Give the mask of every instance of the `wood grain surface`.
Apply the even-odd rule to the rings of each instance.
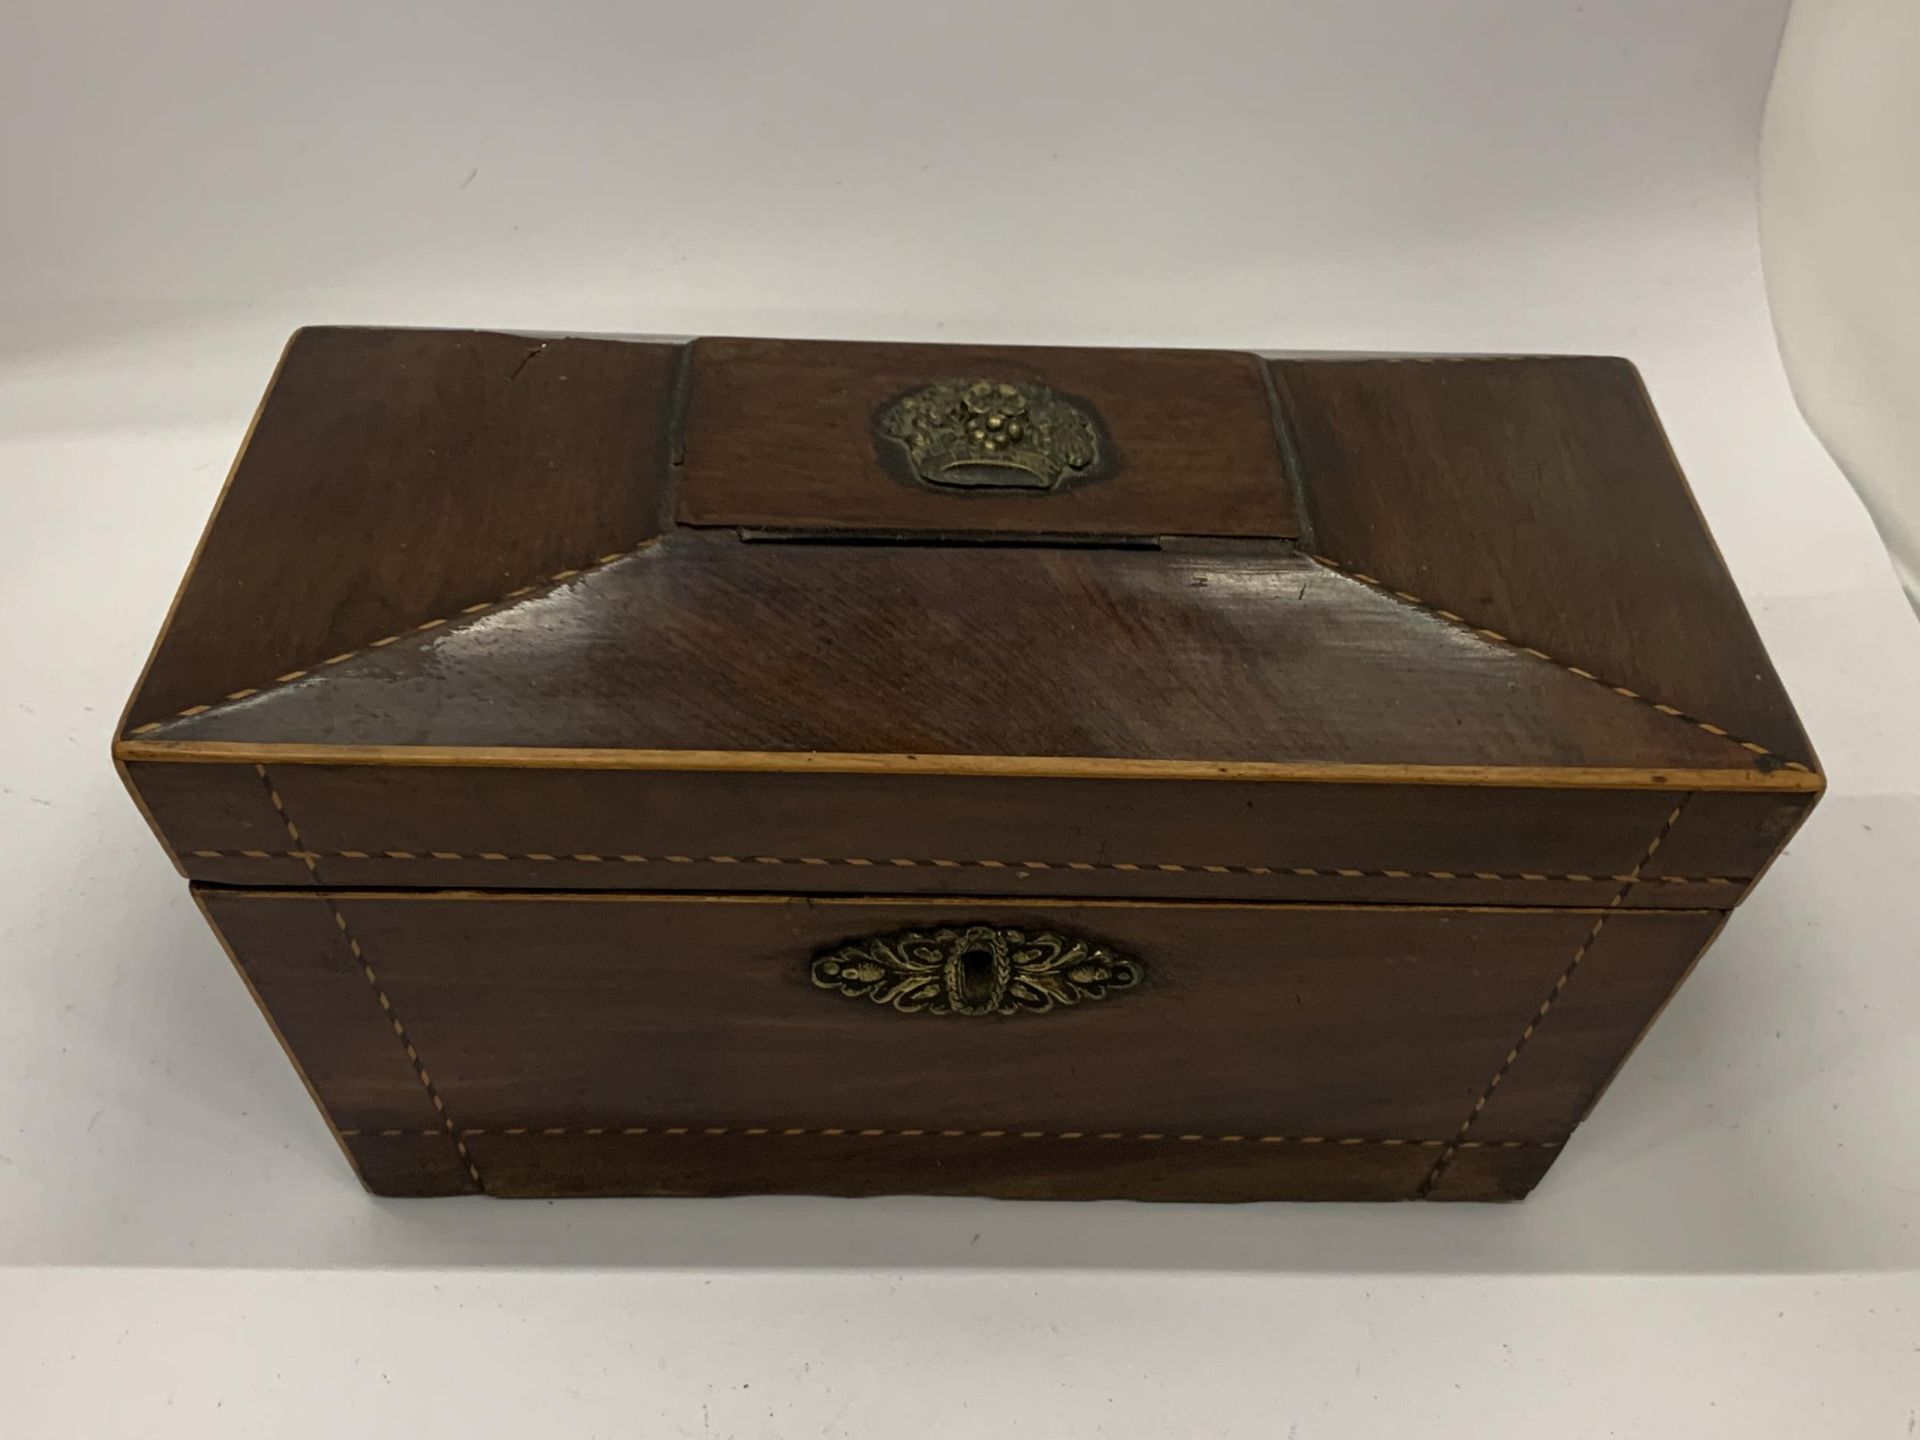
[[[1275,1178],[1264,1151],[1324,1145],[1362,1157],[1356,1170],[1313,1168],[1327,1196],[1373,1196],[1378,1150],[1424,1151],[1427,1167],[1393,1166],[1401,1196],[1411,1196],[1595,925],[1606,920],[1578,982],[1588,997],[1532,1049],[1501,1091],[1507,1114],[1470,1145],[1560,1143],[1721,917],[1712,912],[1209,905],[942,899],[415,894],[203,891],[203,903],[274,1014],[337,1128],[354,1141],[432,1129],[433,1115],[389,1025],[402,1024],[491,1193],[549,1193],[526,1176],[525,1137],[582,1141],[553,1151],[594,1178],[557,1171],[546,1184],[577,1193],[675,1193],[703,1187],[688,1146],[668,1146],[668,1175],[650,1179],[660,1140],[734,1137],[715,1151],[714,1191],[745,1187],[742,1155],[810,1151],[809,1140],[921,1141],[856,1147],[864,1158],[829,1183],[815,1164],[769,1164],[761,1188],[921,1189],[914,1176],[938,1169],[932,1188],[1070,1196],[1122,1194],[1134,1155],[1113,1171],[1066,1162],[1040,1176],[1000,1146],[933,1145],[965,1138],[1046,1140],[1053,1151],[1085,1138],[1122,1150],[1161,1147],[1168,1172],[1182,1170],[1188,1149],[1210,1156],[1198,1170],[1160,1183],[1191,1198],[1295,1194],[1301,1171]],[[908,1016],[811,985],[810,957],[852,937],[962,921],[1054,929],[1095,939],[1145,961],[1149,978],[1141,989],[1050,1016]],[[484,1163],[505,1141],[520,1158],[490,1177]]]
[[[153,738],[272,743],[324,737],[335,744],[612,747],[1471,765],[1604,766],[1752,769],[1756,758],[1724,738],[1625,699],[1561,666],[1491,643],[1285,550],[1157,552],[748,544],[729,534],[682,530],[645,549],[493,612],[410,635],[249,698],[162,724]]]
[[[1274,432],[1267,380],[1254,356],[1192,350],[1119,350],[705,339],[694,343],[677,512],[682,524],[846,531],[1032,534],[1139,537],[1182,535],[1286,537],[1296,534],[1293,490]],[[1050,494],[942,491],[900,478],[874,437],[874,417],[890,400],[930,381],[957,378],[1034,381],[1084,402],[1104,425],[1107,474]]]
[[[1607,357],[1325,358],[1273,361],[1278,387],[1297,447],[1314,549],[1379,580],[1721,727],[1791,762],[1818,765],[1701,516],[1633,365]]]
[[[365,1182],[379,1194],[955,1193],[1036,1197],[1513,1199],[1532,1188],[1722,923],[1806,817],[1824,782],[1630,365],[1600,358],[1396,359],[720,340],[674,343],[421,331],[311,330],[292,340],[118,735],[114,758]],[[956,921],[1064,929],[1144,959],[1140,989],[1044,1017],[906,1017],[810,985],[809,957],[860,935]],[[1099,412],[1109,466],[1051,495],[953,494],[911,483],[873,437],[875,411],[918,383],[977,375],[1044,382]]]
[[[648,539],[665,522],[665,429],[680,346],[467,332],[319,328],[294,335],[127,715],[131,730],[298,670],[323,669],[327,660],[487,601]]]
[[[711,890],[1201,898],[1539,905],[1608,903],[1677,798],[1667,791],[1040,779],[951,776],[790,774],[272,765],[267,772],[301,831],[312,869],[298,857],[254,767],[134,764],[130,767],[162,827],[178,841],[184,872],[196,879],[242,885]],[[1696,796],[1627,905],[1729,908],[1786,834],[1769,817],[1792,808],[1760,796],[1765,810],[1747,817]]]

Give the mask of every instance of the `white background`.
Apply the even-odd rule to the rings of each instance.
[[[1920,7],[1909,0],[1799,0],[1780,53],[1763,133],[1761,219],[1768,296],[1794,393],[1810,422],[1876,517],[1898,575],[1917,611],[1920,607],[1920,409],[1912,400],[1920,386],[1920,166],[1913,160],[1920,129]]]
[[[1754,155],[1784,6],[1774,0],[1501,0],[1279,5],[87,5],[11,9],[0,26],[0,832],[0,1429],[24,1435],[1318,1436],[1912,1434],[1920,1401],[1920,1068],[1915,887],[1920,634],[1857,502],[1793,409],[1769,327],[1756,240]],[[1691,981],[1535,1197],[1521,1207],[1054,1207],[957,1201],[376,1202],[363,1195],[106,762],[109,734],[285,332],[325,321],[1293,348],[1598,351],[1635,357],[1833,780],[1830,796]]]

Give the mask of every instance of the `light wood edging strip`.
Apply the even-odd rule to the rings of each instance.
[[[1820,773],[1799,770],[1374,764],[1088,757],[954,755],[526,747],[366,746],[121,739],[115,746],[116,758],[128,762],[270,765],[544,769],[627,771],[921,775],[977,777],[1424,785],[1528,788],[1819,792],[1825,785]]]
[[[440,1134],[450,1140],[476,1188],[484,1190],[482,1177],[418,1051],[358,940],[330,892],[317,893],[376,999],[383,1015],[406,1055],[416,1077],[441,1122]],[[273,807],[297,849],[302,845],[299,831],[263,764],[254,767]],[[312,859],[306,861],[309,873],[318,881]]]
[[[389,865],[424,862],[536,863],[540,865],[599,864],[613,867],[647,865],[678,866],[690,865],[944,869],[985,869],[999,871],[1166,873],[1291,878],[1462,882],[1621,883],[1633,878],[1665,884],[1746,885],[1740,877],[1515,872],[1334,868],[1158,862],[1058,861],[995,859],[807,857],[779,857],[760,855],[660,855],[527,852],[361,851],[195,849],[185,852],[189,858],[258,860],[290,858],[312,863],[328,859]]]
[[[1423,1198],[1433,1190],[1457,1152],[1467,1146],[1470,1131],[1612,919],[1620,911],[1646,868],[1673,830],[1692,796],[1683,796],[1668,815],[1640,859],[1586,935],[1536,1011],[1492,1075],[1450,1143],[1442,1150],[1417,1193]]]

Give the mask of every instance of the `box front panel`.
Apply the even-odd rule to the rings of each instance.
[[[425,1124],[396,1123],[345,1080],[315,1091],[372,1183],[383,1186],[363,1152],[439,1136],[489,1193],[949,1192],[1071,1197],[1212,1198],[1413,1198],[1459,1157],[1486,1148],[1552,1151],[1720,918],[1708,912],[1361,907],[708,896],[206,892],[205,904],[273,1012],[278,929],[334,933],[334,1005],[357,1004],[367,1029],[415,1064]],[[1552,1085],[1548,1101],[1524,1104],[1530,1067]],[[1561,993],[1605,1001],[1563,1008],[1574,1024],[1553,1025]],[[322,1040],[281,1023],[295,1054]],[[1502,1122],[1474,1134],[1480,1110]]]

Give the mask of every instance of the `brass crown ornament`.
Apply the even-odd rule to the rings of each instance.
[[[1070,479],[1093,477],[1102,458],[1099,427],[1086,408],[1037,383],[986,379],[950,379],[933,382],[897,397],[885,407],[876,420],[877,434],[902,448],[915,476],[925,484],[945,489],[1052,491]]]

